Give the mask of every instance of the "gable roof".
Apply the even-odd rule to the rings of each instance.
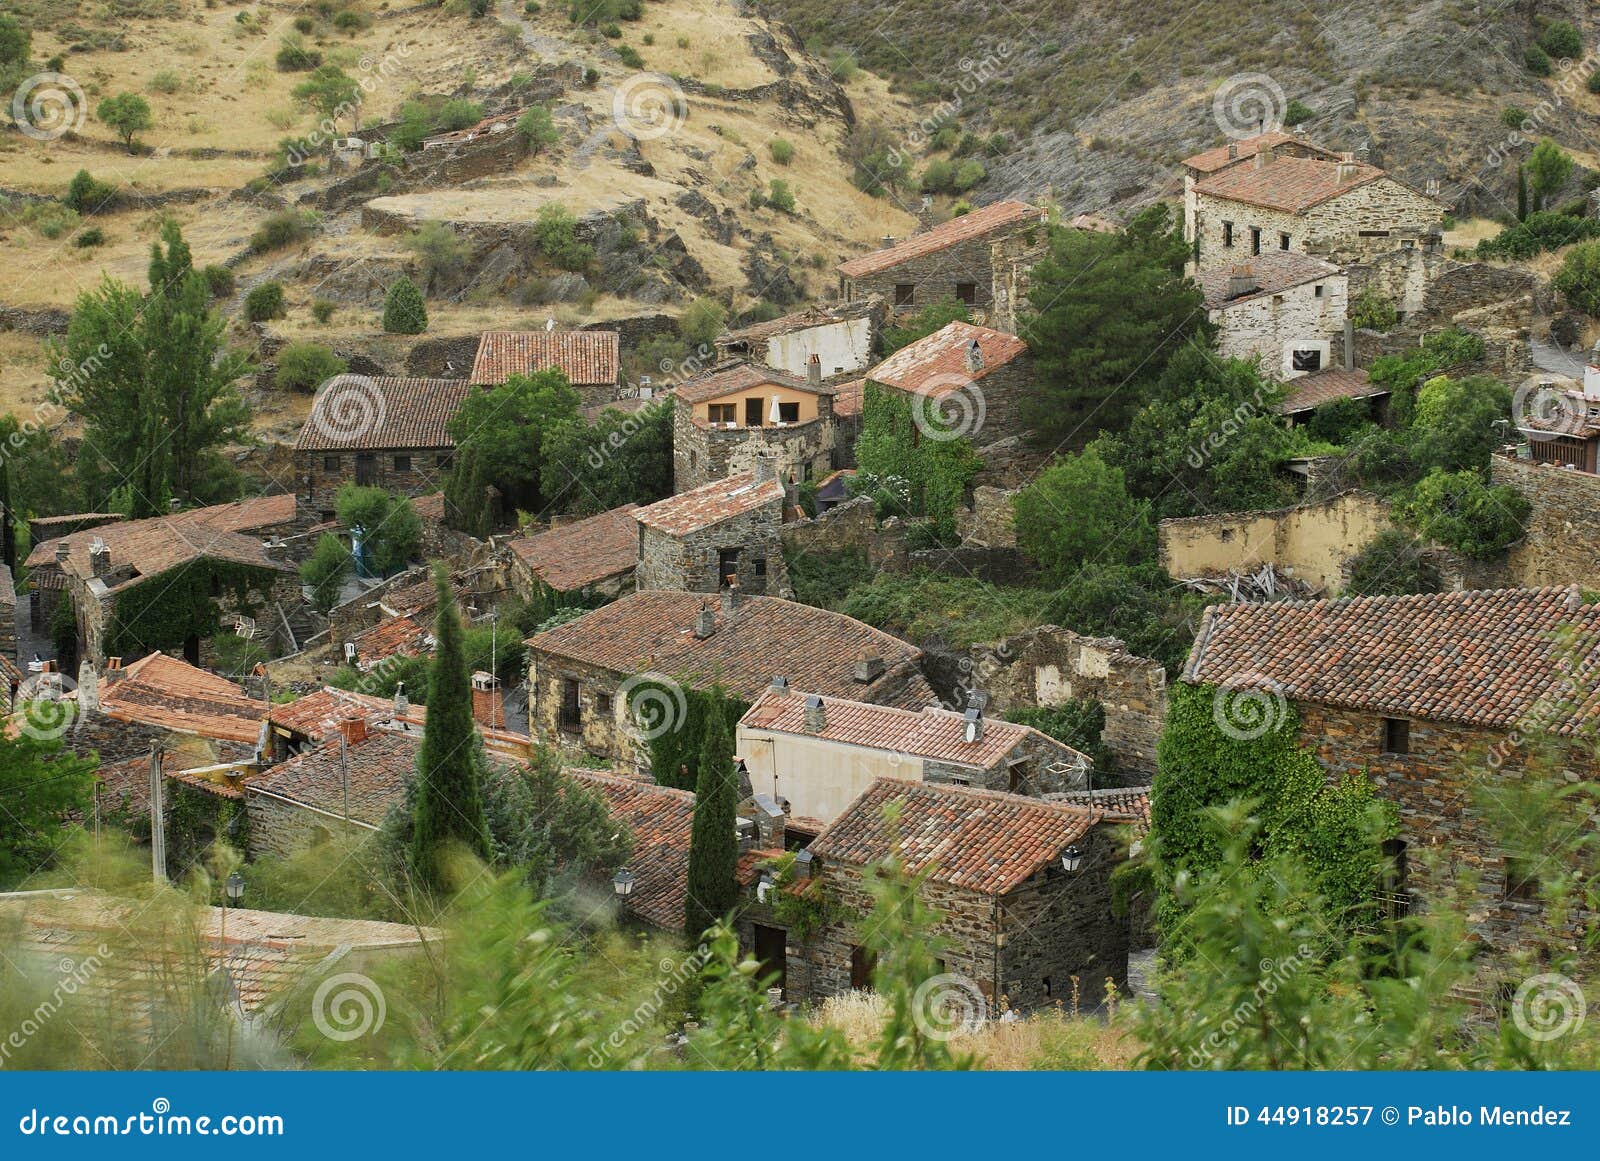
[[[567,770],[569,778],[602,794],[614,819],[627,824],[635,842],[628,868],[636,875],[635,887],[623,906],[646,922],[667,930],[682,930],[684,922],[690,843],[695,796],[691,792],[587,770]]]
[[[775,478],[759,482],[752,471],[711,482],[636,510],[632,515],[636,522],[671,536],[682,536],[771,504],[781,505],[785,494],[784,484]]]
[[[469,381],[461,380],[343,374],[330,380],[319,389],[310,414],[294,444],[295,451],[336,451],[402,449],[447,449],[456,446],[446,427],[473,388]]]
[[[733,696],[752,702],[775,674],[787,675],[795,684],[828,696],[882,701],[914,708],[938,701],[916,666],[922,651],[899,639],[842,614],[774,597],[740,596],[731,624],[713,597],[676,591],[648,590],[630,594],[574,620],[534,636],[526,642],[531,650],[625,675],[653,672],[684,680],[704,689],[720,681]],[[855,681],[855,662],[866,654],[884,658],[886,674],[869,684]],[[695,621],[702,608],[711,609],[714,632],[704,640],[695,636]]]
[[[1218,146],[1183,159],[1180,164],[1201,174],[1208,174],[1252,158],[1264,147],[1290,146],[1305,150],[1312,155],[1336,161],[1338,154],[1290,132],[1275,130]]]
[[[1278,250],[1265,250],[1260,254],[1234,265],[1213,267],[1196,273],[1196,280],[1204,295],[1204,304],[1207,310],[1224,310],[1259,297],[1343,274],[1339,267],[1302,252]],[[1229,298],[1230,278],[1236,273],[1247,273],[1252,277],[1255,289],[1249,293]]]
[[[1564,736],[1593,721],[1600,710],[1600,605],[1583,603],[1581,591],[1576,586],[1455,592],[1438,594],[1212,606],[1207,610],[1183,674],[1184,681],[1275,691],[1286,698],[1392,715],[1494,727],[1511,727],[1541,703],[1559,712],[1547,728]],[[1566,682],[1576,683],[1576,691],[1562,693]]]
[[[866,277],[891,269],[904,263],[979,238],[988,233],[1030,222],[1041,225],[1046,222],[1046,211],[1020,201],[1005,199],[954,218],[896,244],[841,263],[836,269],[843,277],[854,279]]]
[[[353,717],[361,717],[370,724],[390,719],[393,709],[392,700],[326,686],[286,703],[273,704],[265,715],[270,724],[288,730],[316,742],[321,742],[338,734],[342,722]]]
[[[618,331],[598,330],[538,331],[486,331],[481,336],[471,375],[471,383],[479,385],[501,385],[513,375],[527,376],[549,369],[560,370],[574,386],[614,385],[618,382],[620,338]]]
[[[768,688],[739,721],[740,726],[751,729],[802,736],[984,770],[992,768],[1029,739],[1042,740],[1073,755],[1077,752],[1046,737],[1030,727],[993,718],[984,718],[982,738],[976,743],[966,742],[964,715],[935,706],[927,706],[915,711],[839,698],[824,698],[824,729],[818,733],[806,727],[804,709],[808,694],[792,689],[781,691]]]
[[[716,341],[718,346],[758,343],[772,337],[845,322],[855,321],[869,316],[882,307],[882,297],[870,295],[853,301],[811,306],[776,318],[724,333]]]
[[[1225,200],[1236,201],[1297,214],[1388,176],[1383,169],[1368,164],[1351,162],[1352,176],[1342,182],[1339,177],[1340,162],[1316,158],[1276,157],[1268,163],[1258,166],[1254,163],[1226,168],[1197,183],[1194,188],[1196,193]]]
[[[370,827],[378,827],[391,806],[403,799],[406,783],[415,767],[424,732],[378,729],[346,747],[343,761],[338,736],[273,766],[245,784],[246,793],[267,794],[343,818],[345,809],[345,787],[348,778],[349,818]]]
[[[1286,394],[1277,410],[1286,414],[1307,411],[1337,399],[1358,399],[1390,394],[1387,388],[1371,382],[1367,370],[1330,369],[1300,376],[1288,381]]]
[[[157,651],[121,669],[121,678],[101,682],[98,692],[101,713],[114,720],[142,724],[213,739],[253,744],[258,740],[266,706],[261,700],[248,697],[242,687],[220,676],[195,667],[180,659]]]
[[[1056,801],[1078,806],[1103,810],[1107,821],[1126,820],[1132,823],[1137,834],[1142,835],[1148,831],[1150,819],[1150,794],[1152,787],[1147,785],[1058,792],[1043,796],[1049,801]]]
[[[992,896],[1003,896],[1059,857],[1065,848],[1084,838],[1103,816],[1101,811],[1000,792],[929,783],[880,778],[864,792],[810,844],[809,849],[820,858],[862,867],[882,859],[897,848],[910,874],[926,873],[934,881]],[[884,811],[898,805],[898,816],[891,825]]]
[[[677,385],[673,390],[674,397],[688,404],[707,402],[729,395],[771,385],[816,395],[833,394],[834,388],[829,384],[815,384],[786,372],[743,361],[718,365],[702,376]]]
[[[558,592],[570,592],[599,581],[628,572],[636,566],[638,555],[638,530],[634,515],[639,505],[630,503],[606,512],[510,542],[508,547],[544,583]]]
[[[865,379],[917,394],[939,397],[961,389],[966,384],[982,378],[1027,352],[1027,344],[1018,336],[965,322],[953,321],[937,331],[900,348],[866,374]],[[965,354],[973,340],[977,342],[984,362],[978,371],[968,371]]]

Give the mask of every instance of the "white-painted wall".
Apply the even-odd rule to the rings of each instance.
[[[807,365],[812,354],[818,355],[824,377],[865,369],[870,363],[871,321],[865,317],[824,324],[771,337],[767,345],[766,363],[769,367],[803,377],[807,374]]]
[[[890,777],[913,781],[924,780],[922,759],[887,751],[850,746],[814,738],[749,728],[741,724],[736,733],[736,753],[747,764],[753,792],[771,794],[789,801],[791,814],[831,822],[879,777]]]

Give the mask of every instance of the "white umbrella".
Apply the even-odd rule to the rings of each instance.
[[[771,397],[772,403],[770,417],[771,422],[775,424],[781,421],[780,400],[780,396],[775,394]]]

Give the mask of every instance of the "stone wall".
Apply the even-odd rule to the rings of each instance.
[[[1354,772],[1366,772],[1379,796],[1398,806],[1401,837],[1407,844],[1408,889],[1425,899],[1468,871],[1481,877],[1476,888],[1479,905],[1471,909],[1473,932],[1493,949],[1504,951],[1543,932],[1543,913],[1540,904],[1507,898],[1503,838],[1487,826],[1474,801],[1479,788],[1502,778],[1514,784],[1528,767],[1530,748],[1516,745],[1507,732],[1410,718],[1408,755],[1382,753],[1383,715],[1296,701],[1300,743],[1309,747],[1332,779]],[[1581,744],[1563,749],[1560,760],[1568,781],[1594,781],[1600,774],[1594,755]],[[1573,938],[1598,916],[1578,907],[1570,922]]]
[[[298,504],[315,518],[327,520],[335,510],[335,496],[342,485],[356,480],[358,458],[370,455],[372,467],[367,483],[393,493],[412,497],[425,495],[442,489],[452,448],[400,448],[369,452],[347,451],[299,451],[295,452]],[[398,466],[405,458],[409,458],[409,467]]]
[[[1013,502],[1019,489],[1004,489],[987,485],[981,485],[974,490],[970,507],[958,508],[955,515],[956,529],[964,546],[999,548],[1016,548],[1017,542]]]
[[[624,678],[604,668],[549,655],[530,653],[528,727],[530,734],[568,752],[643,769],[647,762],[647,751],[627,715],[627,708],[618,692]],[[563,684],[570,680],[578,683],[580,716],[576,729],[562,723]]]
[[[1590,588],[1600,585],[1600,476],[1498,454],[1491,457],[1490,470],[1491,484],[1513,486],[1530,501],[1531,511],[1526,537],[1510,551],[1505,567],[1514,585],[1534,586],[1580,584]]]
[[[1320,281],[1304,283],[1274,294],[1260,293],[1209,312],[1210,319],[1219,326],[1217,345],[1220,355],[1244,359],[1259,356],[1263,370],[1283,380],[1298,377],[1293,358],[1295,351],[1317,351],[1320,357],[1320,366],[1312,370],[1324,370],[1342,365],[1343,329],[1347,313],[1347,277],[1335,273]]]
[[[1280,235],[1289,235],[1288,249],[1316,255],[1336,264],[1370,260],[1398,248],[1406,238],[1416,239],[1437,232],[1445,207],[1388,178],[1381,179],[1355,188],[1297,214],[1210,196],[1204,193],[1195,194],[1195,219],[1199,237],[1199,268],[1206,269],[1249,262],[1252,256],[1251,228],[1261,230],[1261,251],[1282,249]],[[1233,223],[1233,246],[1224,246],[1224,222]]]
[[[1159,560],[1171,577],[1222,576],[1232,571],[1253,572],[1268,562],[1279,572],[1332,594],[1343,587],[1345,564],[1379,533],[1392,526],[1387,502],[1363,492],[1347,492],[1323,502],[1281,509],[1162,520],[1158,526]]]
[[[758,454],[772,457],[779,477],[792,484],[823,477],[837,468],[838,437],[831,396],[820,397],[818,418],[784,427],[714,428],[694,420],[692,406],[679,402],[675,403],[673,428],[674,490],[679,493],[751,469]]]
[[[786,595],[788,586],[780,535],[784,502],[780,496],[758,508],[677,537],[647,525],[642,525],[641,553],[636,575],[638,588],[717,593],[724,585],[719,573],[719,557],[722,550],[738,549],[737,576],[739,592],[751,595]]]
[[[322,814],[250,791],[246,786],[246,812],[249,826],[248,853],[253,858],[269,855],[282,857],[337,836],[345,825],[342,819]],[[370,834],[365,828],[351,827],[359,833]]]
[[[1478,336],[1484,342],[1485,356],[1478,363],[1461,368],[1459,374],[1485,373],[1508,379],[1533,370],[1527,340],[1537,279],[1527,270],[1481,263],[1464,263],[1444,257],[1430,247],[1396,252],[1350,268],[1352,297],[1368,284],[1376,287],[1404,313],[1400,325],[1387,332],[1356,330],[1353,337],[1356,366],[1367,367],[1380,356],[1412,353],[1424,335],[1447,327],[1459,327]]]
[[[4,564],[0,562],[0,655],[14,663],[18,661],[18,643],[16,634],[17,614],[17,601],[11,570]]]
[[[875,274],[859,279],[840,278],[840,295],[849,302],[873,294],[881,295],[893,313],[913,312],[940,301],[958,298],[957,287],[967,283],[972,287],[972,307],[986,313],[993,304],[995,276],[991,251],[995,243],[1012,237],[1021,240],[1024,249],[1043,246],[1046,230],[1037,220],[1026,220],[906,261]],[[895,294],[898,286],[911,286],[910,302],[903,301]]]

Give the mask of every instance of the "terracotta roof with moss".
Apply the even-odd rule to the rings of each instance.
[[[620,332],[607,330],[537,331],[487,331],[482,334],[471,375],[471,382],[480,385],[501,385],[514,375],[529,376],[545,370],[560,370],[574,386],[616,385],[619,378]]]
[[[296,451],[447,450],[456,446],[447,426],[474,387],[464,380],[343,374],[332,379],[319,390],[310,414],[293,446]]]
[[[785,495],[784,485],[775,478],[758,483],[752,471],[711,482],[636,510],[632,515],[636,522],[671,536],[683,536],[772,504],[780,505]]]
[[[603,513],[559,526],[538,534],[513,540],[507,546],[541,581],[558,592],[570,592],[632,570],[637,562],[639,547],[638,525],[634,517],[638,505],[630,503]]]
[[[1031,221],[1042,226],[1045,221],[1045,211],[1020,201],[1004,200],[963,214],[893,245],[844,262],[836,268],[845,278],[859,279],[886,271],[910,261],[983,237],[987,234]]]

